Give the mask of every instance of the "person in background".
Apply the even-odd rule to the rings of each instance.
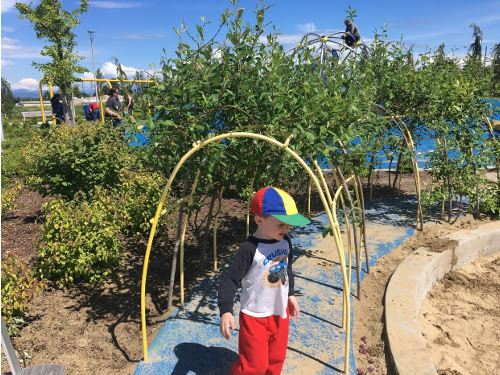
[[[106,102],[105,115],[106,120],[112,120],[113,126],[116,126],[122,123],[121,104],[119,98],[119,90],[116,88],[111,88],[108,93],[109,97]]]
[[[359,30],[355,24],[351,21],[347,19],[345,19],[344,23],[346,27],[345,32],[342,36],[342,39],[344,39],[346,44],[350,47],[354,46],[360,39],[360,34]]]
[[[99,119],[100,117],[100,110],[99,106],[95,103],[91,103],[89,106],[90,115],[94,121]]]
[[[131,94],[128,93],[126,94],[128,99],[126,109],[126,113],[127,111],[128,115],[133,115],[134,109],[134,102],[133,98]]]
[[[63,107],[60,98],[60,94],[54,94],[52,98],[50,100],[52,108],[52,112],[56,119],[56,124],[60,124],[65,121],[63,110]]]

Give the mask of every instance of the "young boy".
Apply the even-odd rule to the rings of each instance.
[[[240,356],[231,369],[231,375],[245,374],[266,375],[280,374],[286,355],[289,325],[289,319],[299,318],[300,311],[294,292],[294,276],[292,270],[292,246],[290,238],[287,234],[292,226],[309,224],[310,220],[299,214],[293,199],[288,193],[278,188],[267,187],[258,191],[252,199],[251,210],[258,228],[240,247],[219,288],[218,303],[221,318],[220,331],[223,337],[229,340],[231,335],[230,329],[236,329],[233,314],[234,297],[240,284],[242,288],[240,301],[241,305],[239,319],[240,326],[238,347]]]

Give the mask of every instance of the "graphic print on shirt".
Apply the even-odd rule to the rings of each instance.
[[[287,285],[288,281],[287,269],[288,263],[288,256],[286,255],[284,256],[279,256],[273,259],[269,264],[269,268],[264,274],[263,281],[266,286],[270,288],[274,288]]]

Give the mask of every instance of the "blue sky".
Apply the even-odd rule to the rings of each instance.
[[[287,47],[295,46],[307,32],[314,31],[321,35],[344,29],[343,21],[349,5],[357,11],[356,23],[364,40],[369,43],[373,39],[374,31],[379,30],[386,24],[389,38],[399,40],[402,35],[406,45],[413,45],[416,53],[425,51],[426,47],[434,49],[445,42],[447,53],[456,48],[454,53],[459,57],[465,56],[468,44],[472,42],[472,31],[469,26],[473,21],[483,30],[483,54],[485,45],[490,52],[494,43],[500,43],[500,0],[484,1],[432,1],[428,0],[412,1],[360,1],[274,0],[267,3],[276,5],[267,12],[267,20],[281,29],[280,41]],[[186,25],[192,29],[201,22],[201,16],[211,23],[207,33],[215,32],[219,17],[225,8],[233,9],[229,0],[217,0],[151,1],[145,0],[98,1],[90,0],[88,10],[81,18],[81,23],[75,30],[78,45],[76,49],[78,54],[86,58],[81,63],[92,72],[92,61],[90,41],[87,30],[95,30],[94,45],[96,69],[100,68],[106,77],[116,76],[116,68],[111,57],[117,57],[130,77],[138,70],[151,70],[151,64],[158,66],[164,48],[172,57],[178,40],[172,26],[178,27],[184,18]],[[37,39],[30,23],[17,17],[18,11],[14,8],[15,0],[1,0],[1,76],[7,79],[13,89],[36,89],[42,74],[30,65],[32,61],[44,62],[39,53],[45,42]],[[240,7],[245,8],[245,20],[252,21],[256,0],[240,0]],[[65,0],[62,5],[67,9],[76,9],[79,3],[75,0]],[[86,77],[90,78],[92,73],[87,73]]]

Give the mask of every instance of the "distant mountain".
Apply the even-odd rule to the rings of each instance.
[[[15,89],[11,91],[13,92],[12,93],[15,98],[33,98],[37,100],[39,100],[39,93],[37,89],[37,91],[33,91],[25,89]],[[44,93],[49,90],[43,90],[42,92]]]
[[[39,94],[38,90],[34,91],[25,89],[15,89],[11,91],[14,97],[15,98],[19,98],[18,97],[22,99],[28,98],[32,98],[36,100],[39,100]],[[94,94],[94,91],[90,89],[86,89],[84,90],[87,94],[92,95]],[[42,90],[42,93],[48,92],[50,90]],[[57,92],[57,90],[54,91]]]

